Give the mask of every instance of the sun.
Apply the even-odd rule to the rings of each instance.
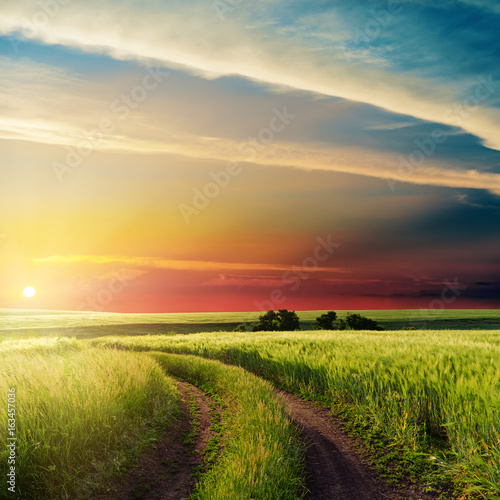
[[[36,292],[34,288],[32,287],[28,287],[23,290],[23,295],[28,298],[30,298],[34,296]]]

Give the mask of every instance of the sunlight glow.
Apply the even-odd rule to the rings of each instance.
[[[28,298],[30,298],[34,296],[36,292],[34,288],[32,287],[28,287],[23,290],[23,295]]]

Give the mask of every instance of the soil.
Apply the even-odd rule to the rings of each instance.
[[[276,391],[297,428],[306,446],[307,488],[309,492],[308,498],[314,500],[435,500],[436,497],[410,490],[396,490],[387,486],[380,478],[374,466],[361,456],[353,439],[342,430],[339,420],[327,409],[316,406],[284,391]],[[119,484],[114,485],[105,495],[97,496],[94,500],[176,500],[185,499],[193,492],[196,480],[195,472],[202,462],[204,450],[211,435],[209,397],[196,387],[186,382],[177,382],[182,396],[183,417],[165,433],[162,443],[143,455],[138,466]],[[189,413],[189,394],[193,394],[200,409],[199,419],[201,424],[195,446],[186,446],[185,439],[191,428],[191,419]]]
[[[339,423],[328,409],[318,407],[286,392],[278,392],[292,420],[297,426],[306,445],[306,465],[308,473],[307,487],[310,492],[309,498],[316,500],[380,500],[385,499],[398,500],[408,499],[419,500],[428,500],[437,498],[410,490],[402,491],[396,491],[388,487],[377,475],[377,470],[361,457],[354,444],[354,440],[341,430]]]
[[[213,433],[210,428],[210,398],[197,387],[186,382],[176,382],[181,395],[182,415],[178,420],[165,434],[161,442],[154,448],[143,454],[137,467],[119,483],[109,488],[106,494],[96,497],[96,500],[177,500],[187,498],[193,491],[196,480],[196,471],[203,461],[203,453],[209,440]],[[194,445],[186,445],[185,440],[191,429],[192,420],[189,411],[189,394],[193,394],[200,411],[199,416],[199,433]],[[217,410],[221,415],[221,410],[217,405]]]

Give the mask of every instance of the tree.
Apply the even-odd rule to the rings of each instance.
[[[277,312],[270,310],[259,317],[259,323],[253,327],[253,331],[289,331],[298,330],[300,327],[300,322],[297,315],[294,311],[290,311],[283,309]]]
[[[294,331],[300,329],[300,321],[297,315],[294,311],[289,311],[285,309],[278,310],[278,318],[280,326],[279,330],[284,331]]]
[[[316,318],[315,325],[317,329],[324,330],[331,330],[335,329],[334,324],[337,318],[337,314],[333,311],[330,311]]]
[[[341,330],[379,330],[379,331],[384,329],[373,320],[362,316],[358,314],[348,314],[344,320],[340,319],[338,322],[338,329]]]
[[[279,331],[279,323],[277,314],[274,310],[270,310],[259,317],[259,323],[253,327],[253,331]]]

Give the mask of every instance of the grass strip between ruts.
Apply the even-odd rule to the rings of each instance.
[[[224,450],[221,458],[217,464],[201,477],[193,497],[200,499],[233,499],[290,500],[302,498],[305,491],[304,484],[304,461],[302,448],[296,431],[282,405],[275,396],[271,384],[240,368],[228,366],[219,362],[192,356],[158,353],[150,353],[165,369],[172,376],[188,380],[217,395],[222,399],[227,409],[226,435],[224,439]]]

